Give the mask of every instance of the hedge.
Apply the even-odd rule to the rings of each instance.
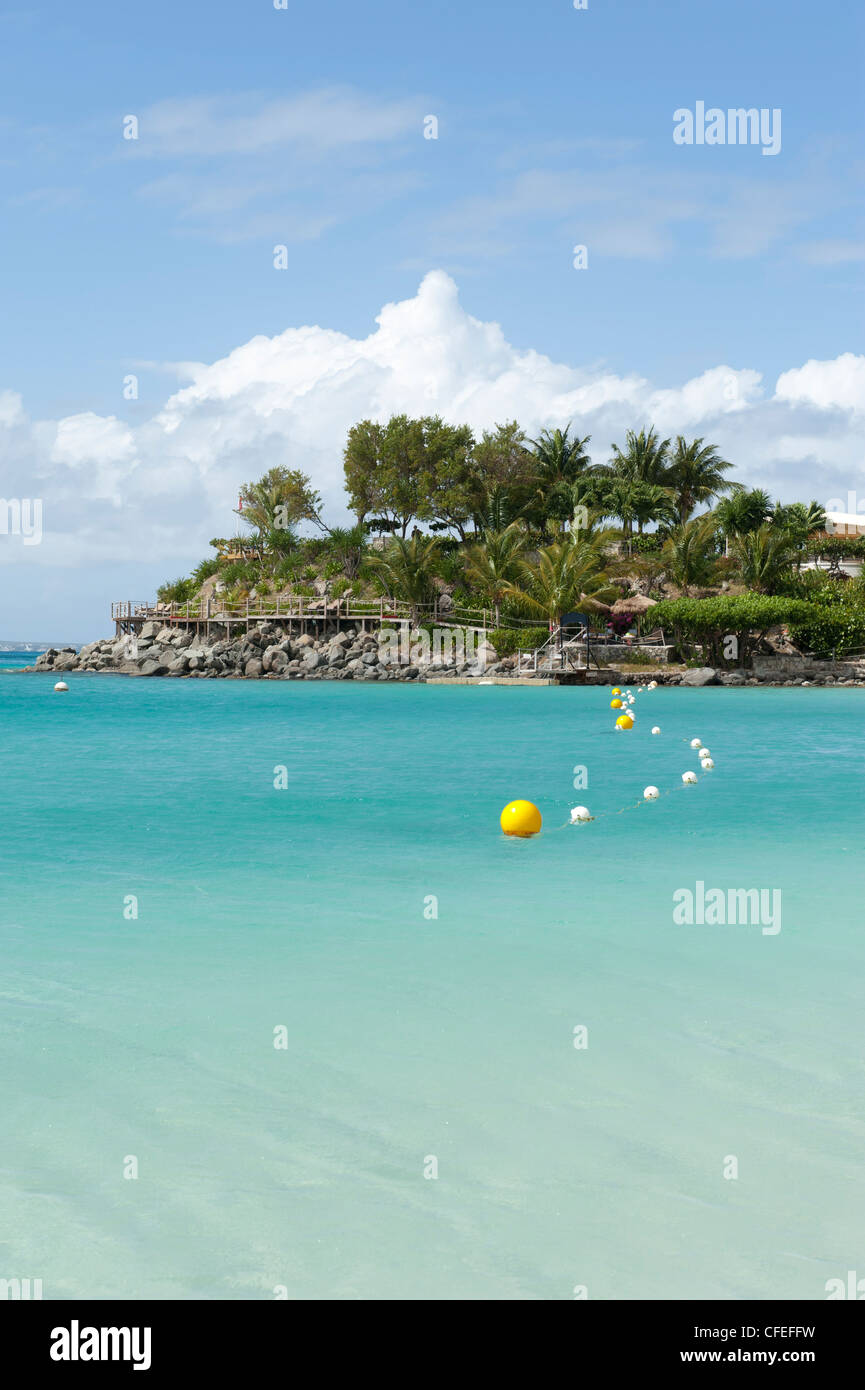
[[[752,650],[771,627],[806,620],[810,616],[813,605],[804,600],[749,593],[737,596],[721,596],[705,599],[684,598],[662,601],[651,610],[652,626],[664,628],[673,635],[676,646],[682,650],[695,642],[702,645],[707,656],[714,665],[749,665]],[[731,647],[729,637],[736,638],[735,646]]]
[[[489,639],[499,657],[504,657],[512,654],[517,651],[532,651],[546,642],[550,635],[547,627],[530,627],[519,630],[502,628],[492,631],[489,635]]]
[[[865,606],[857,603],[832,603],[754,594],[698,599],[665,600],[652,609],[652,623],[670,631],[678,648],[683,650],[695,643],[701,644],[708,659],[715,665],[749,665],[754,647],[773,626],[787,625],[792,642],[800,649],[815,656],[836,659],[865,649]],[[731,652],[728,639],[736,637],[736,644]]]
[[[790,636],[795,645],[817,657],[836,660],[865,651],[865,609],[851,606],[812,604],[807,616],[791,625]]]

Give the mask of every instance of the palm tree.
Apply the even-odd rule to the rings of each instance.
[[[722,500],[714,510],[714,516],[727,540],[742,536],[757,529],[772,515],[772,503],[768,492],[756,489],[750,490],[740,489]]]
[[[353,580],[358,576],[366,552],[367,540],[366,526],[362,523],[356,523],[352,528],[335,527],[328,530],[327,550],[341,566],[346,579]]]
[[[771,520],[774,528],[786,530],[797,551],[796,568],[798,573],[801,569],[802,559],[811,547],[819,553],[820,545],[819,537],[824,534],[827,522],[826,512],[818,502],[812,500],[809,504],[797,503],[782,505],[779,501],[775,506]],[[811,542],[811,537],[815,537],[815,541]]]
[[[708,582],[714,565],[714,541],[717,534],[717,524],[713,516],[701,516],[676,527],[671,533],[662,550],[662,557],[667,575],[688,595],[691,588]]]
[[[522,515],[524,508],[519,502],[514,490],[500,484],[496,484],[486,489],[476,501],[473,519],[476,531],[483,533],[505,530]]]
[[[732,483],[723,476],[733,465],[721,457],[715,445],[705,445],[702,437],[694,439],[689,443],[679,434],[669,464],[666,481],[675,494],[679,523],[687,522],[697,506],[710,501],[731,488]]]
[[[435,589],[434,583],[440,559],[440,546],[435,538],[418,534],[411,538],[393,537],[382,554],[367,558],[367,567],[383,592],[392,597],[405,599],[411,606],[411,620],[416,623],[420,608],[431,603]]]
[[[640,535],[645,525],[654,521],[670,522],[675,520],[675,505],[669,490],[665,487],[635,478],[620,476],[599,479],[595,495],[597,499],[597,509],[601,515],[619,519],[622,523],[626,543],[630,554],[633,525],[636,521]]]
[[[637,479],[647,483],[666,485],[670,439],[659,440],[655,428],[651,427],[648,432],[644,429],[637,435],[632,429],[626,432],[626,447],[623,452],[615,443],[609,465],[602,465],[592,471],[621,478]]]
[[[485,532],[481,543],[470,548],[465,557],[465,575],[470,584],[484,597],[494,604],[496,628],[499,624],[501,602],[508,592],[508,586],[518,579],[526,545],[525,535],[515,522],[502,530],[492,530]]]
[[[771,594],[775,592],[782,580],[788,576],[797,556],[796,541],[788,530],[765,523],[755,530],[743,534],[734,541],[733,553],[741,571],[742,580],[748,588],[760,593]]]
[[[569,439],[570,423],[565,429],[543,430],[538,440],[530,440],[534,454],[536,476],[541,484],[550,487],[560,483],[572,484],[591,463],[586,449],[591,437]]]
[[[772,514],[772,522],[774,526],[786,529],[804,542],[812,533],[824,531],[827,521],[826,513],[821,504],[813,500],[809,503],[793,503],[788,505],[776,504]]]
[[[598,540],[569,538],[547,546],[539,552],[537,561],[520,561],[518,580],[505,585],[505,593],[514,600],[515,606],[530,616],[542,617],[552,629],[565,613],[575,608],[582,598],[595,595],[605,588],[606,578],[603,568],[603,551]]]
[[[533,452],[537,506],[534,510],[544,532],[550,519],[563,523],[569,514],[570,489],[580,475],[584,474],[590,466],[591,461],[586,449],[591,436],[570,438],[570,423],[565,429],[543,430],[538,440],[530,440]]]

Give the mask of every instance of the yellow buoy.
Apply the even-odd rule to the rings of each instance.
[[[616,709],[620,709],[624,706],[622,700],[618,698],[614,698],[611,702],[611,708]]]
[[[613,696],[617,696],[621,695],[621,691],[619,687],[614,687],[611,692]]]
[[[541,831],[542,821],[541,813],[534,804],[526,800],[515,800],[508,804],[503,810],[500,817],[500,822],[502,829],[506,835],[521,837],[529,837]]]
[[[619,728],[626,729],[630,729],[633,727],[634,721],[629,714],[620,715],[616,720],[616,724]]]

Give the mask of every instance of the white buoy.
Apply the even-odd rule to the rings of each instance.
[[[697,783],[698,779],[696,775],[693,771],[688,771],[682,774],[682,781],[686,784],[693,784]]]
[[[571,823],[586,822],[592,819],[591,814],[588,808],[584,806],[578,806],[571,809]]]
[[[714,770],[715,764],[712,758],[707,758],[702,760],[701,765],[704,770]]]
[[[65,682],[59,681],[54,686],[54,690],[58,692],[63,692],[68,691],[69,687]]]
[[[661,728],[658,726],[654,726],[651,731],[652,735],[661,735]]]
[[[690,745],[692,749],[699,749],[702,745],[702,741],[698,738],[691,739]]]
[[[710,751],[705,745],[702,745],[699,750],[699,755],[700,759],[711,756]]]
[[[642,686],[638,688],[638,694],[640,693],[644,693],[646,687]]]
[[[659,789],[655,786],[652,785],[645,787],[643,795],[645,800],[651,800],[658,799],[660,795]]]
[[[647,690],[655,690],[657,687],[657,682],[653,680],[647,685]]]

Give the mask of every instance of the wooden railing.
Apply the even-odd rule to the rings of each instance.
[[[185,623],[304,619],[351,620],[376,620],[381,623],[411,621],[412,617],[450,627],[466,627],[485,633],[493,625],[491,610],[439,609],[438,600],[431,604],[413,606],[405,601],[382,597],[378,599],[362,599],[352,596],[337,598],[277,595],[272,598],[247,599],[230,603],[217,596],[184,602],[132,601],[114,601],[111,606],[112,620],[116,622],[160,621],[167,625]]]

